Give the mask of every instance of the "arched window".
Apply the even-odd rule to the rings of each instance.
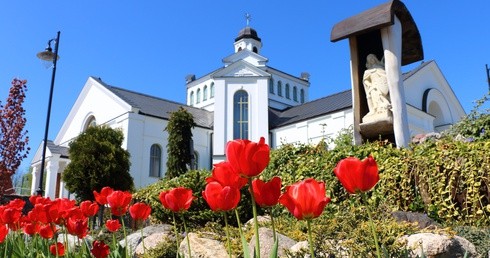
[[[206,101],[207,99],[207,95],[208,95],[207,91],[208,91],[207,85],[205,85],[203,89],[203,101]]]
[[[290,87],[288,83],[286,83],[285,88],[285,94],[287,99],[290,99]]]
[[[201,89],[197,89],[196,98],[196,103],[200,103],[201,97]]]
[[[297,88],[295,85],[293,88],[293,100],[297,102],[298,100],[297,92]]]
[[[302,103],[306,102],[305,101],[304,89],[301,89],[300,92],[300,102]]]
[[[190,94],[189,105],[192,106],[194,105],[194,93],[192,90]]]
[[[84,126],[83,131],[87,130],[90,126],[91,127],[98,125],[96,124],[96,120],[94,116],[92,114],[86,121],[85,125]]]
[[[214,82],[212,82],[210,86],[210,98],[214,98],[215,92]]]
[[[191,164],[191,168],[192,170],[196,170],[200,168],[198,167],[199,161],[199,154],[196,150],[195,152],[194,150],[193,155],[191,162],[192,162]]]
[[[253,48],[253,52],[256,53],[258,53],[258,51],[257,47],[254,46]]]
[[[272,94],[274,94],[274,80],[271,78],[269,82],[269,92]]]
[[[234,111],[233,109],[234,119],[233,117],[234,125],[233,129],[234,131],[234,139],[248,139],[248,129],[249,125],[248,112],[248,93],[243,90],[238,90],[234,95]]]
[[[156,144],[152,144],[150,151],[150,156],[149,175],[151,177],[161,177],[161,169],[162,151],[160,146]]]
[[[277,92],[278,96],[282,96],[282,82],[280,81],[278,81],[277,86]]]

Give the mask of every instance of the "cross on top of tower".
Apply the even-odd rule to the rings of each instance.
[[[251,20],[251,15],[248,13],[245,14],[246,22],[247,27],[248,27]]]

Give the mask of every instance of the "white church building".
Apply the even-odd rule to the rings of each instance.
[[[130,172],[137,188],[156,182],[164,176],[167,157],[166,147],[168,134],[164,129],[167,125],[170,113],[182,106],[192,114],[196,125],[193,131],[195,163],[193,167],[200,169],[211,169],[212,164],[225,159],[225,146],[228,141],[239,138],[257,141],[263,136],[273,149],[287,143],[304,143],[315,144],[327,137],[334,137],[344,128],[353,125],[352,90],[347,90],[315,100],[309,100],[310,83],[308,73],[295,76],[268,66],[268,59],[261,55],[262,42],[255,30],[248,26],[240,31],[234,43],[234,52],[223,59],[223,67],[198,78],[192,75],[186,77],[187,93],[187,103],[179,103],[113,86],[99,78],[89,77],[55,139],[47,143],[46,164],[45,196],[53,198],[70,196],[61,179],[61,175],[70,161],[68,147],[70,142],[91,125],[105,125],[122,130],[125,136],[123,147],[129,151],[131,165]],[[403,75],[410,134],[440,132],[461,119],[465,114],[464,110],[435,61],[428,61]],[[32,194],[38,188],[42,148],[41,143],[32,161]]]

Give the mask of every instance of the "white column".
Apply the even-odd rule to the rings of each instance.
[[[48,161],[47,163],[46,176],[46,180],[45,197],[49,197],[52,199],[54,199],[56,195],[56,184],[57,176],[59,168],[59,155],[55,156],[51,156]]]
[[[32,172],[31,191],[31,195],[35,195],[37,190],[39,186],[39,173],[37,165],[32,167]]]
[[[395,136],[395,142],[398,147],[407,147],[410,140],[410,137],[408,125],[407,110],[403,83],[401,69],[401,61],[402,55],[401,51],[402,43],[402,31],[401,24],[398,18],[395,15],[394,20],[395,20],[394,25],[381,29],[381,35],[384,52],[386,76],[387,77],[393,116],[393,128]]]

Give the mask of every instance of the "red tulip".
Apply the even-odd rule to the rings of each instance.
[[[79,206],[83,214],[87,217],[91,217],[96,215],[99,209],[99,205],[95,202],[94,202],[87,200],[82,202],[81,202]]]
[[[108,196],[114,191],[111,187],[107,187],[107,186],[101,189],[100,193],[93,191],[94,196],[96,201],[97,202],[101,205],[104,205],[108,203],[107,200],[107,196]]]
[[[240,193],[239,189],[229,186],[223,186],[217,182],[211,182],[206,185],[205,189],[202,193],[203,197],[207,202],[210,207],[212,211],[227,211],[236,208],[240,200]]]
[[[108,255],[109,257],[110,251],[109,246],[107,245],[102,241],[97,240],[93,242],[93,246],[91,250],[92,255],[96,258],[106,258]]]
[[[49,249],[51,254],[53,254],[55,256],[64,256],[65,252],[65,249],[63,244],[59,242],[58,242],[55,244],[50,245]]]
[[[129,210],[131,217],[135,220],[146,220],[149,216],[151,212],[151,207],[148,205],[144,203],[139,202],[137,203],[136,203],[129,208]]]
[[[67,219],[66,226],[67,231],[72,235],[75,235],[79,237],[79,238],[83,238],[87,235],[88,231],[88,218],[84,216],[80,213],[77,213],[72,215]]]
[[[337,165],[334,170],[335,174],[341,183],[348,193],[353,194],[359,193],[366,192],[370,190],[376,185],[379,180],[378,167],[376,161],[370,156],[362,161],[354,157],[350,157],[342,159]]]
[[[120,222],[118,221],[120,220],[107,220],[105,224],[107,229],[111,232],[116,232],[121,226]]]
[[[215,164],[212,172],[212,176],[206,179],[207,183],[214,181],[218,182],[223,186],[229,186],[240,189],[247,184],[248,181],[247,178],[241,177],[231,164],[232,163],[226,162],[219,162],[221,163]]]
[[[269,207],[273,206],[277,204],[281,193],[281,180],[279,177],[275,177],[270,181],[266,183],[259,179],[252,180],[252,185],[255,201],[259,205],[262,207]]]
[[[192,201],[197,198],[193,196],[192,189],[182,187],[178,187],[170,190],[161,192],[159,196],[160,201],[164,207],[173,211],[174,212],[179,212],[184,211],[189,209]]]
[[[111,208],[111,213],[116,216],[121,216],[125,214],[131,201],[132,197],[131,193],[117,190],[111,193],[111,194],[107,196],[107,201]]]
[[[4,224],[0,224],[0,243],[3,243],[9,231],[8,227]]]
[[[24,233],[30,236],[32,236],[37,233],[39,233],[40,228],[40,224],[36,222],[25,222],[23,226],[23,229]]]
[[[236,140],[228,142],[226,149],[226,157],[230,163],[239,174],[243,177],[250,178],[259,175],[267,166],[269,162],[270,158],[269,156],[270,152],[269,146],[265,143],[265,139],[261,137],[259,143],[252,142],[248,140]]]
[[[39,234],[42,238],[46,239],[50,239],[53,238],[55,232],[50,224],[46,224],[46,225],[41,226],[39,230]]]
[[[321,215],[326,205],[330,202],[330,198],[325,196],[325,184],[322,182],[318,182],[314,179],[310,178],[286,187],[286,192],[279,197],[279,202],[287,208],[293,216],[294,216],[299,220],[316,218]]]

